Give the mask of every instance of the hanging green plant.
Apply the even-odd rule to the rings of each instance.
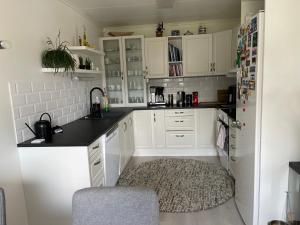
[[[76,66],[76,62],[72,56],[70,51],[67,46],[68,42],[65,41],[61,42],[60,37],[60,30],[59,32],[54,45],[53,41],[48,37],[47,36],[47,41],[48,49],[43,52],[42,57],[42,66],[45,68],[50,68],[54,69],[54,73],[56,73],[61,69],[63,68],[65,72],[71,71],[74,72]]]

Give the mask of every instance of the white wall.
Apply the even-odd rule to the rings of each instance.
[[[264,0],[255,0],[257,1],[249,0],[242,0],[241,5],[241,24],[243,24],[247,21],[247,17],[250,18],[254,15],[258,13],[260,10],[264,10]]]
[[[198,34],[198,28],[201,24],[201,26],[205,26],[207,29],[207,33],[211,33],[225,30],[234,28],[235,27],[240,24],[240,20],[239,18],[237,19],[215,20],[209,20],[195,21],[185,22],[169,23],[165,23],[164,26],[165,30],[164,31],[164,36],[170,36],[171,34],[171,30],[180,30],[180,34],[182,35],[188,30],[194,33],[194,34]],[[145,37],[155,37],[156,24],[146,24],[144,25],[129,26],[111,27],[105,27],[103,30],[104,36],[105,36],[109,35],[107,33],[112,31],[133,32],[134,32],[134,35],[145,35]]]
[[[0,124],[0,186],[5,187],[7,202],[7,215],[8,225],[27,225],[27,218],[20,172],[19,161],[14,132],[13,122],[8,89],[8,82],[13,81],[55,81],[56,78],[48,74],[41,73],[41,64],[40,59],[42,50],[45,46],[45,38],[48,36],[54,38],[60,29],[62,33],[62,39],[75,43],[76,32],[81,32],[83,24],[87,26],[87,34],[91,44],[96,44],[98,36],[101,34],[99,26],[91,22],[77,12],[56,0],[31,0],[27,1],[11,0],[0,0],[1,7],[0,20],[0,38],[12,41],[12,48],[8,50],[0,50],[0,113],[1,117]]]
[[[300,84],[300,78],[299,55],[300,49],[299,40],[300,32],[298,28],[300,27],[299,13],[300,9],[300,0],[266,0],[265,17],[265,39],[263,93],[262,126],[262,136],[261,143],[262,149],[260,204],[260,221],[259,225],[265,225],[269,221],[273,219],[285,219],[286,192],[288,189],[288,173],[289,169],[288,165],[289,161],[300,161],[300,112],[299,108]]]

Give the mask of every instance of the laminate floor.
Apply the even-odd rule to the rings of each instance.
[[[226,203],[215,208],[203,211],[196,212],[190,213],[160,213],[160,225],[244,225],[244,224],[237,210],[233,198],[226,202]],[[164,157],[133,157],[129,163],[130,166],[134,165],[138,165],[140,163],[147,161],[158,159]],[[172,157],[175,158],[190,158],[204,161],[208,161],[214,163],[219,163],[218,157]]]

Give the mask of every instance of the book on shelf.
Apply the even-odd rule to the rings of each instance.
[[[182,58],[179,48],[178,48],[173,45],[169,43],[168,45],[169,61],[170,62],[174,62],[181,61],[182,59]]]
[[[170,65],[169,66],[169,76],[172,77],[177,76],[181,76],[183,75],[182,68],[182,64],[172,64]]]

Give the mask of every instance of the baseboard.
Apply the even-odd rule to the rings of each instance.
[[[136,149],[133,156],[217,156],[217,150],[214,148],[202,148],[198,149]]]

